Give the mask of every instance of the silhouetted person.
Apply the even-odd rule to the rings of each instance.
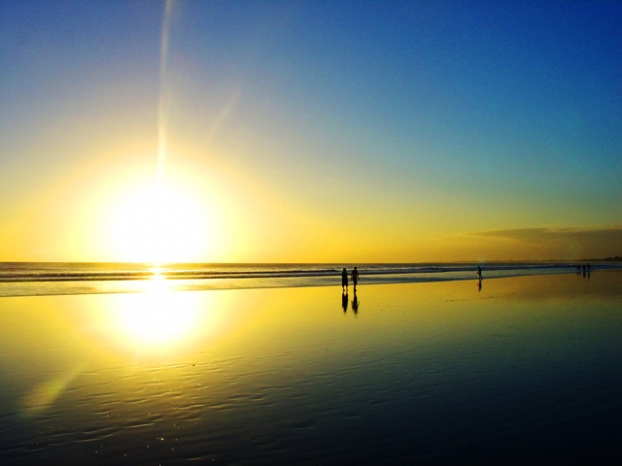
[[[346,311],[347,312],[349,301],[348,293],[346,292],[345,291],[342,295],[342,307],[345,315]]]
[[[342,275],[342,290],[346,291],[347,293],[348,285],[348,276],[346,268],[343,268]]]
[[[356,287],[354,293],[354,298],[352,301],[352,308],[355,315],[358,314],[358,313],[360,302],[358,299],[356,292]]]
[[[356,266],[355,266],[351,274],[351,278],[353,283],[353,286],[356,294],[356,288],[359,277],[359,274]],[[356,296],[355,294],[355,298],[356,300]]]
[[[479,265],[477,268],[477,274],[479,278],[480,282],[482,279],[482,273],[481,268]]]

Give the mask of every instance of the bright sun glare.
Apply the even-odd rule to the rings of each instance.
[[[193,300],[196,296],[190,293],[176,293],[169,290],[168,283],[164,278],[157,275],[147,282],[145,292],[129,297],[125,306],[121,307],[120,318],[122,326],[132,339],[136,339],[143,344],[162,344],[177,340],[188,335],[197,322],[198,316],[198,309]]]
[[[124,198],[121,205],[115,213],[112,225],[112,236],[114,248],[117,256],[129,261],[152,262],[189,262],[194,261],[205,243],[209,241],[204,226],[205,212],[201,212],[196,204],[182,191],[160,186],[155,186]]]
[[[142,292],[113,295],[100,311],[94,314],[100,323],[97,328],[110,336],[119,348],[137,355],[146,354],[152,351],[177,352],[196,344],[204,344],[215,341],[223,332],[225,321],[223,309],[219,302],[221,295],[217,293],[204,293],[188,291],[175,291],[176,284],[165,278],[156,266],[153,278],[141,283]]]

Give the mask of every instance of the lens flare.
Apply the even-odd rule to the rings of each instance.
[[[160,83],[158,101],[158,141],[157,182],[159,186],[162,182],[166,160],[167,144],[167,131],[168,123],[167,119],[170,102],[168,75],[169,34],[174,1],[172,0],[166,0],[165,9],[162,25],[160,49],[160,64],[159,77]]]

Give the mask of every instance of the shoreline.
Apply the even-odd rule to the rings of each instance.
[[[154,291],[154,286],[160,291],[171,292],[261,289],[327,287],[340,288],[339,277],[332,275],[325,276],[297,277],[246,278],[196,278],[192,279],[160,277],[141,278],[117,280],[113,279],[99,280],[76,280],[66,279],[60,280],[0,281],[0,298],[11,297],[57,296],[101,294],[123,294],[146,293]],[[468,281],[480,281],[473,271],[467,272],[431,272],[427,273],[363,275],[358,285],[358,289],[376,285],[382,285]],[[593,274],[622,272],[622,268],[598,268],[594,271],[585,273],[572,270],[561,270],[557,268],[535,268],[537,269],[501,270],[491,273],[484,268],[481,282],[497,279],[557,275],[578,275],[589,280]]]

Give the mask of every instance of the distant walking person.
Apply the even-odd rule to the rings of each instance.
[[[481,279],[482,281],[482,273],[481,268],[479,265],[477,268],[477,273],[480,281]]]
[[[354,289],[355,291],[356,289],[357,283],[359,278],[359,274],[356,266],[355,266],[351,274],[351,278],[353,283]]]
[[[346,291],[347,291],[348,287],[348,275],[346,269],[347,268],[343,268],[342,275],[342,289]]]

